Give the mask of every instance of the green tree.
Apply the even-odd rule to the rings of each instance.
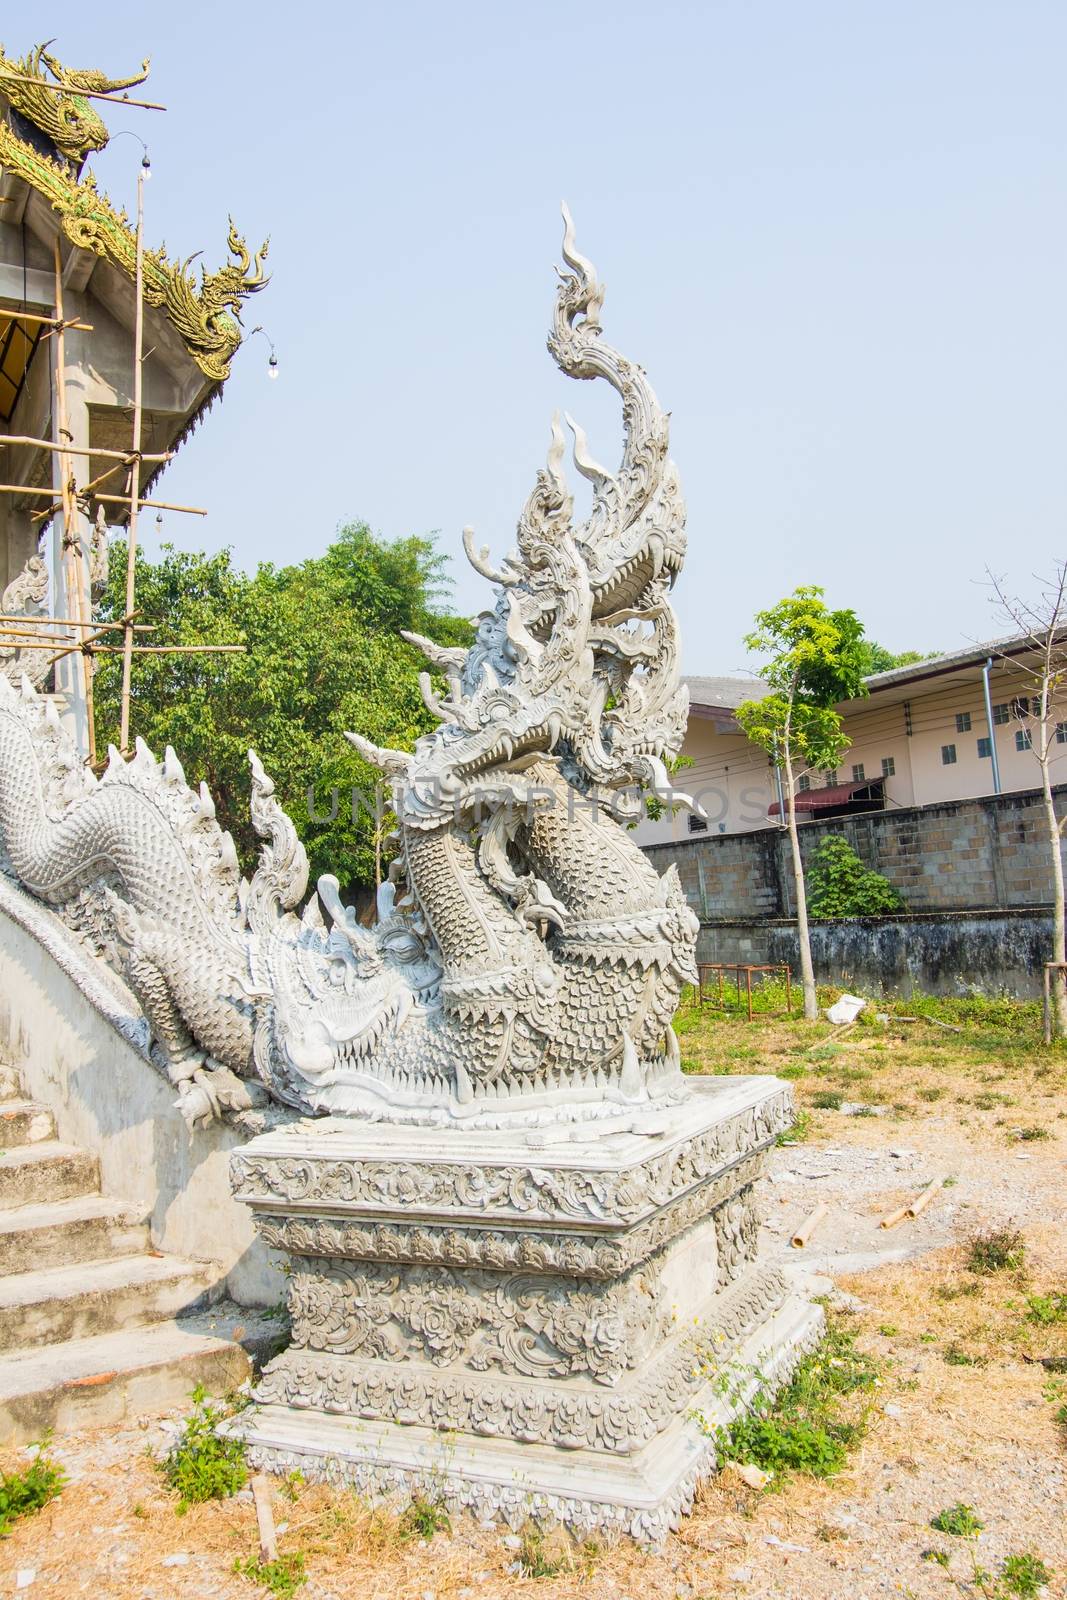
[[[419,695],[418,673],[426,665],[419,653],[395,634],[394,623],[452,645],[470,640],[470,624],[436,609],[445,584],[443,559],[428,539],[380,543],[363,524],[345,528],[324,555],[287,568],[264,564],[251,576],[234,568],[229,552],[190,554],[165,546],[158,562],[138,553],[136,594],[140,617],[156,630],[137,639],[154,644],[242,644],[246,653],[136,655],[131,688],[131,727],[159,756],[167,743],[176,749],[191,783],[206,782],[221,825],[232,833],[245,869],[253,864],[258,845],[250,824],[247,750],[257,750],[308,850],[313,877],[334,871],[348,892],[376,882],[390,819],[378,772],[367,765],[343,736],[346,729],[362,732],[375,743],[405,749],[436,724]],[[118,738],[121,656],[101,656],[95,684],[98,747]],[[104,618],[123,614],[126,552],[121,541],[112,547],[111,582],[101,610]]]
[[[864,675],[880,673],[911,665],[937,657],[942,652],[930,651],[923,652],[912,650],[894,653],[875,641],[864,639],[862,645],[865,660]]]
[[[813,854],[807,872],[807,902],[810,915],[817,919],[853,916],[874,916],[898,910],[902,907],[901,897],[887,878],[864,864],[846,839],[835,833],[822,840]]]
[[[795,808],[795,783],[805,769],[836,767],[849,743],[835,704],[865,695],[865,644],[862,625],[852,610],[830,611],[822,601],[823,589],[804,585],[770,609],[757,613],[755,630],[746,637],[748,648],[770,657],[758,671],[773,691],[762,700],[743,703],[735,713],[744,733],[769,754],[781,773],[795,884],[797,926],[805,1018],[816,1020],[818,1013],[807,910],[804,873]]]

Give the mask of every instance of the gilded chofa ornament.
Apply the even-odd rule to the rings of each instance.
[[[424,673],[423,692],[441,725],[406,754],[351,739],[393,781],[401,847],[372,932],[360,927],[327,875],[301,913],[308,857],[254,757],[252,820],[267,844],[252,882],[242,882],[231,842],[215,825],[210,797],[189,792],[173,751],[160,767],[145,746],[129,765],[115,753],[102,779],[72,765],[50,706],[0,690],[0,843],[21,882],[98,940],[119,964],[141,1001],[192,1117],[213,1111],[232,1078],[260,1081],[272,1098],[296,1108],[433,1124],[455,1121],[485,1125],[605,1116],[616,1106],[669,1105],[682,1090],[679,1047],[670,1025],[684,983],[693,980],[697,923],[673,867],[660,878],[623,824],[639,813],[642,785],[662,790],[685,726],[687,694],[679,679],[671,588],[684,558],[684,508],[668,447],[668,423],[642,370],[604,340],[599,319],[604,292],[590,263],[576,251],[569,215],[549,350],[568,377],[605,379],[621,398],[626,447],[614,474],[595,465],[575,424],[575,466],[595,484],[592,514],[578,523],[562,469],[563,433],[555,420],[551,448],[519,521],[517,545],[498,570],[469,548],[473,565],[497,587],[469,653],[416,640],[450,682],[440,698]],[[91,210],[64,221],[78,242],[111,252],[125,225]],[[180,270],[148,291],[178,297],[169,314],[200,317],[192,337],[216,326]],[[233,277],[210,279],[213,313],[259,280],[235,237]],[[25,798],[39,792],[51,797],[44,817]]]
[[[113,79],[94,69],[67,69],[55,56],[48,53],[49,40],[21,59],[6,58],[0,45],[0,90],[15,109],[48,136],[60,154],[79,166],[89,152],[103,149],[109,141],[108,129],[84,94],[110,94],[139,85],[148,76],[149,60],[144,59],[140,72],[127,78]],[[52,82],[70,92],[58,95],[52,87],[38,87]],[[51,81],[42,70],[42,62],[51,75]]]
[[[0,56],[0,94],[50,138],[66,159],[53,159],[19,136],[10,122],[0,121],[0,167],[27,183],[50,204],[68,241],[103,258],[133,280],[136,263],[136,233],[125,210],[116,210],[89,172],[79,178],[70,163],[77,165],[88,151],[104,148],[109,131],[84,98],[62,95],[18,81],[25,74],[45,81],[39,62],[45,61],[58,83],[100,94],[143,81],[143,76],[113,81],[94,71],[70,71],[40,48],[20,62]],[[225,381],[242,338],[240,315],[243,300],[269,282],[264,269],[269,240],[253,255],[230,218],[227,244],[232,260],[213,273],[201,267],[199,277],[190,269],[193,256],[182,262],[170,261],[164,248],[144,252],[144,296],[147,304],[164,312],[204,375],[217,384]]]

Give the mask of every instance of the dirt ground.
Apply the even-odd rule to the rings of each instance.
[[[279,1484],[276,1507],[282,1551],[303,1553],[305,1600],[484,1600],[521,1595],[617,1600],[713,1600],[732,1595],[779,1600],[855,1600],[884,1596],[1009,1598],[1039,1592],[1000,1577],[1007,1557],[1033,1554],[1052,1572],[1049,1596],[1067,1596],[1067,1427],[1056,1415],[1067,1406],[1067,1319],[1042,1320],[1034,1311],[1067,1292],[1067,1053],[1040,1046],[1036,1009],[973,1003],[906,1024],[917,1008],[900,1005],[847,1031],[762,1015],[753,1022],[689,1008],[680,1025],[687,1068],[694,1071],[783,1071],[793,1079],[801,1112],[797,1141],[778,1148],[765,1199],[764,1249],[815,1284],[882,1370],[866,1434],[841,1474],[827,1482],[797,1475],[758,1491],[725,1476],[707,1485],[693,1514],[659,1551],[624,1543],[597,1553],[547,1548],[546,1577],[516,1572],[517,1538],[461,1519],[429,1540],[406,1536],[393,1513],[364,1507],[350,1494]],[[180,1514],[151,1459],[165,1428],[155,1420],[144,1427],[59,1438],[51,1449],[71,1480],[58,1500],[17,1523],[0,1546],[0,1591],[69,1596],[249,1600],[268,1592],[232,1567],[258,1549],[250,1492]],[[1021,1266],[977,1275],[967,1267],[974,1232],[995,1227],[1020,1229],[1027,1249]],[[984,1529],[970,1539],[934,1531],[930,1518],[958,1501],[972,1506]],[[937,1177],[942,1183],[922,1216],[885,1232],[877,1221]],[[829,1210],[804,1251],[789,1245],[797,1223],[821,1202]],[[0,1466],[25,1466],[25,1453],[13,1451]]]

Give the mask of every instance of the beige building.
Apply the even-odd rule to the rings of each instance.
[[[851,744],[835,772],[805,772],[799,776],[797,800],[800,817],[816,818],[874,810],[897,809],[1034,789],[1041,783],[1035,750],[1034,681],[1023,668],[1034,657],[1025,640],[1002,640],[868,677],[869,696],[839,705]],[[768,827],[780,819],[782,799],[777,774],[765,755],[741,733],[733,711],[745,700],[762,698],[768,686],[760,679],[736,677],[689,677],[691,711],[683,753],[693,764],[677,774],[676,785],[699,801],[708,814],[705,823],[683,808],[640,826],[636,837],[643,846],[679,841],[697,834],[730,834]],[[1052,770],[1054,782],[1067,783],[1067,722],[1057,724]]]

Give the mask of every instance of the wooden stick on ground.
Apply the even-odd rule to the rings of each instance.
[[[934,1178],[922,1192],[907,1208],[907,1214],[909,1218],[915,1218],[925,1209],[943,1185],[943,1179],[939,1176]]]
[[[271,1501],[271,1488],[268,1478],[260,1473],[251,1478],[251,1487],[256,1511],[260,1543],[260,1563],[264,1565],[277,1560],[277,1537]]]
[[[817,1227],[827,1213],[827,1204],[820,1203],[794,1232],[791,1239],[791,1246],[799,1249],[806,1246]]]
[[[879,1225],[881,1229],[890,1229],[898,1225],[907,1217],[909,1213],[907,1204],[881,1218]]]
[[[924,1022],[955,1033],[963,1033],[963,1027],[946,1023],[932,1017],[914,1017],[898,1015],[892,1018],[892,1022],[909,1023]]]

